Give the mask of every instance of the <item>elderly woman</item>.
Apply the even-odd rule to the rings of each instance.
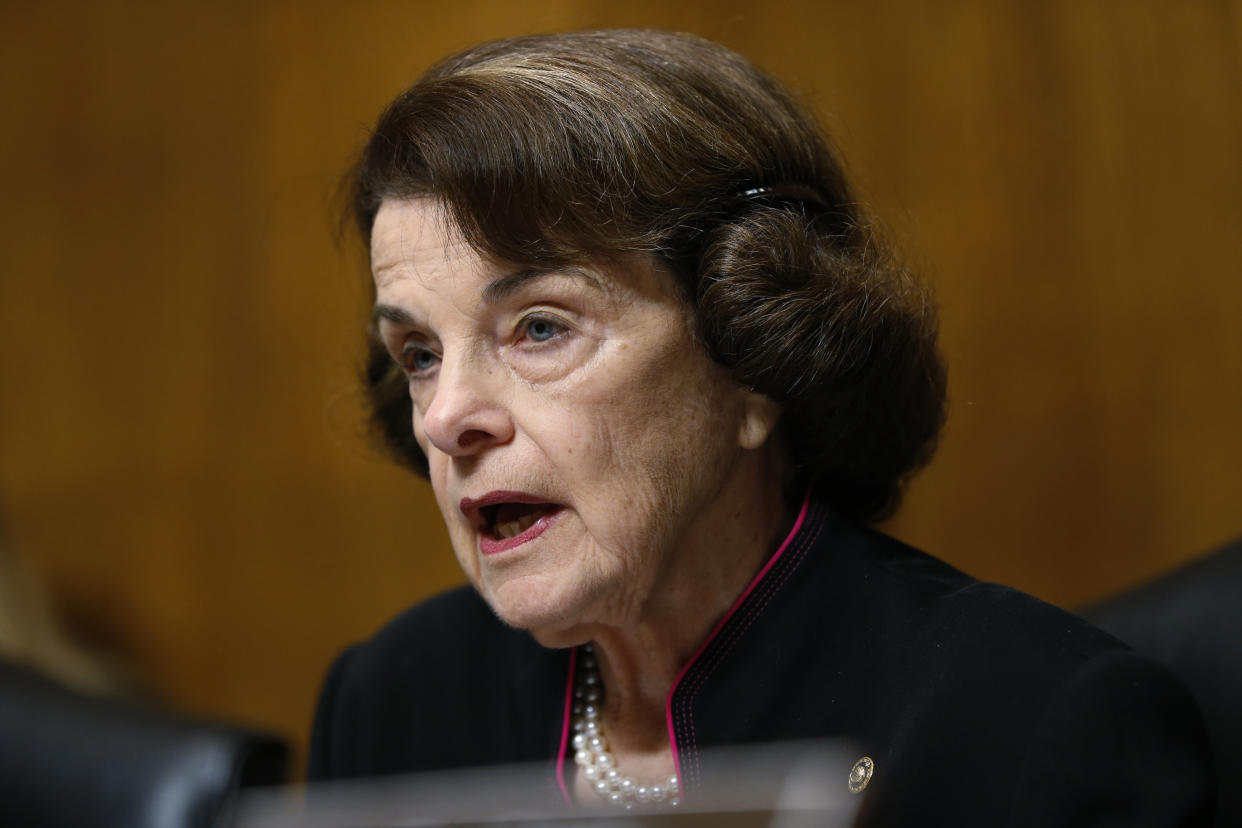
[[[888,257],[848,190],[841,167],[813,122],[780,86],[734,53],[694,37],[637,30],[519,38],[475,47],[436,66],[385,111],[357,166],[354,211],[370,253],[375,294],[373,354],[368,377],[378,420],[403,459],[428,477],[469,586],[420,604],[336,661],[321,696],[311,754],[311,778],[336,778],[521,761],[548,762],[549,790],[570,806],[691,803],[715,773],[707,746],[842,736],[859,748],[853,771],[823,785],[863,793],[863,817],[877,824],[1059,825],[1089,823],[1175,825],[1201,817],[1208,801],[1205,738],[1193,704],[1177,681],[1078,619],[1007,588],[982,583],[865,526],[895,508],[903,480],[928,459],[943,418],[945,379],[928,295]]]

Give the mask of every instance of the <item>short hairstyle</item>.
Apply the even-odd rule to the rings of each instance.
[[[928,291],[898,264],[853,199],[841,166],[816,123],[778,83],[736,53],[699,37],[648,30],[615,30],[513,38],[473,47],[434,66],[384,111],[352,174],[353,215],[365,241],[384,198],[434,197],[464,239],[483,255],[523,265],[556,267],[597,257],[652,255],[672,268],[693,311],[698,336],[708,352],[742,384],[782,404],[779,430],[797,485],[811,484],[849,516],[868,521],[888,516],[898,503],[904,480],[929,460],[945,415],[945,371],[937,350],[936,315]],[[366,380],[377,430],[406,464],[426,475],[426,460],[413,437],[406,380],[372,333]]]

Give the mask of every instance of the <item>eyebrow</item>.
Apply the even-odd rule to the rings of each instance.
[[[525,284],[537,279],[554,275],[565,275],[584,280],[596,289],[602,289],[600,282],[585,271],[575,267],[564,267],[553,269],[527,268],[502,276],[490,282],[483,290],[481,294],[482,301],[486,304],[495,304],[510,296]]]
[[[416,325],[416,321],[413,316],[403,309],[397,306],[385,304],[376,304],[372,311],[372,321],[377,322],[382,319],[390,322],[396,325],[406,327],[412,327]]]
[[[564,275],[581,279],[596,289],[603,290],[603,286],[600,281],[585,271],[574,267],[566,267],[554,269],[528,268],[498,277],[487,284],[482,290],[481,297],[484,304],[493,305],[512,295],[524,285],[540,278],[556,275]],[[413,315],[399,306],[380,303],[375,305],[372,312],[372,319],[375,323],[382,319],[403,327],[417,327],[417,321]]]

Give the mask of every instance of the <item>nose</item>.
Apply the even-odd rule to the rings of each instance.
[[[466,358],[452,363],[445,359],[438,369],[434,393],[422,416],[422,427],[429,444],[449,456],[466,456],[476,454],[489,447],[506,443],[513,438],[514,425],[508,410],[501,401],[498,367],[473,364]]]

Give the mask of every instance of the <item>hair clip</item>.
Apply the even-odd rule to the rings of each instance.
[[[794,183],[783,183],[774,185],[750,188],[740,192],[739,197],[748,200],[766,199],[792,201],[807,203],[825,210],[828,206],[823,198],[810,186]]]

